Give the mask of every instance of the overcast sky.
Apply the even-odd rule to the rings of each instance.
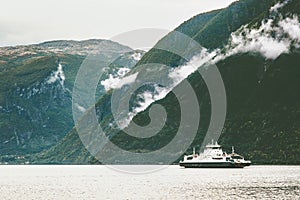
[[[37,43],[45,41],[61,39],[71,39],[78,40],[94,38],[108,39],[116,35],[129,31],[142,28],[158,28],[172,30],[184,21],[197,14],[211,10],[225,7],[235,0],[6,0],[1,2],[0,13],[0,46],[17,45],[22,44]]]

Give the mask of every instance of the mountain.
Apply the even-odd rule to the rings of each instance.
[[[300,2],[296,0],[277,1],[273,0],[260,1],[256,0],[240,0],[224,9],[201,14],[182,24],[176,31],[187,34],[199,43],[206,49],[204,55],[198,55],[202,52],[189,52],[190,61],[186,61],[179,56],[157,48],[172,37],[172,33],[163,38],[154,48],[150,50],[128,74],[128,76],[141,71],[146,63],[158,63],[165,64],[179,70],[187,68],[198,60],[207,57],[211,58],[207,63],[200,67],[209,68],[209,63],[216,64],[221,74],[226,91],[227,99],[227,110],[225,124],[219,141],[228,151],[233,144],[237,151],[257,164],[299,164],[300,160],[298,156],[300,152],[299,143],[300,126],[299,122],[300,108],[299,104],[300,96],[297,92],[300,72],[299,66],[300,30],[299,16],[300,12]],[[154,98],[155,102],[134,116],[133,121],[142,126],[150,123],[149,112],[151,107],[159,104],[165,107],[167,114],[166,123],[156,136],[145,139],[135,138],[111,126],[113,119],[111,109],[111,96],[113,91],[109,91],[100,99],[96,105],[98,120],[112,143],[127,151],[143,153],[157,150],[165,146],[174,138],[180,123],[181,109],[177,98],[172,91],[158,99]],[[30,162],[41,163],[97,163],[96,159],[83,146],[76,129],[75,128],[55,146],[32,157]],[[211,114],[211,101],[207,85],[199,73],[190,72],[185,80],[189,82],[196,94],[198,105],[201,118],[195,139],[187,151],[191,152],[191,147],[202,143],[209,126]],[[142,92],[152,93],[162,91],[151,88],[144,88]],[[92,135],[93,127],[87,126],[85,133],[87,137]],[[117,163],[121,155],[111,155],[111,161]],[[170,45],[179,46],[181,41],[174,39]],[[159,80],[163,73],[155,73],[154,79]],[[174,87],[173,92],[182,86],[183,82]],[[184,144],[185,139],[177,141],[178,146]],[[126,157],[128,163],[135,163],[130,157]],[[87,112],[82,121],[89,117],[91,112]],[[151,76],[149,71],[145,76]],[[106,149],[109,156],[110,149]],[[185,152],[175,152],[183,154]]]
[[[74,125],[72,114],[72,91],[77,72],[85,58],[89,54],[94,54],[98,56],[100,62],[108,64],[112,57],[118,58],[107,66],[107,71],[101,79],[105,79],[115,71],[125,68],[130,68],[136,64],[137,60],[135,55],[144,55],[143,51],[135,51],[128,47],[108,40],[98,40],[97,39],[84,41],[52,41],[39,44],[11,47],[4,47],[0,48],[0,131],[0,155],[2,158],[2,162],[11,162],[17,157],[22,158],[23,155],[35,153],[51,147],[59,141],[71,130]],[[105,93],[105,88],[99,84],[96,94],[99,97]]]

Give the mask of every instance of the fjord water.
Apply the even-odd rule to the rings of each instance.
[[[0,166],[0,199],[104,199],[300,199],[300,166],[252,166],[242,169],[186,169],[173,165],[153,173],[137,175],[117,172],[105,166]]]

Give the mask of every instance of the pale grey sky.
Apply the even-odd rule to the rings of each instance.
[[[36,43],[52,40],[63,39],[71,39],[78,40],[94,38],[107,39],[124,32],[142,28],[158,28],[172,30],[184,21],[197,14],[211,10],[225,7],[235,0],[5,0],[1,2],[0,13],[0,46]]]

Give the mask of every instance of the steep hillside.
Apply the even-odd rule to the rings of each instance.
[[[196,16],[184,23],[174,30],[185,34],[192,38],[205,48],[212,50],[216,48],[220,48],[227,43],[228,40],[231,33],[235,31],[243,25],[249,23],[259,16],[264,15],[268,8],[277,0],[266,0],[262,1],[258,0],[240,0],[242,1],[235,2],[226,9],[219,10],[206,13]],[[177,55],[171,54],[168,52],[159,49],[153,48],[144,56],[138,64],[139,65],[147,63],[161,63],[165,64],[169,66],[177,66],[181,64],[185,61]],[[168,35],[159,42],[158,42],[157,46],[167,38],[170,36]],[[174,41],[175,43],[181,41]]]
[[[264,70],[266,63],[263,57],[255,54],[244,54],[233,56],[219,63],[218,66],[224,79],[224,83],[227,91],[228,103],[228,111],[225,126],[219,142],[229,151],[232,145],[236,146],[236,150],[252,160],[254,163],[293,164],[299,164],[300,161],[297,155],[300,153],[299,147],[298,149],[300,128],[299,120],[300,114],[300,96],[296,91],[300,83],[298,78],[300,71],[298,67],[300,63],[299,56],[299,52],[287,55],[283,55],[275,61],[267,62],[269,69],[266,73]],[[135,139],[123,133],[118,134],[111,140],[116,144],[123,149],[131,151],[150,151],[161,148],[169,142],[174,136],[178,127],[180,111],[180,107],[173,103],[177,101],[174,95],[170,94],[165,98],[155,103],[163,105],[167,109],[168,115],[167,125],[156,136],[149,139]],[[38,155],[34,160],[35,162],[50,163],[91,163],[96,162],[82,144],[75,129],[73,129],[58,145]],[[208,128],[210,113],[208,92],[201,77],[197,73],[190,76],[188,79],[196,91],[202,91],[198,95],[199,104],[202,104],[201,109],[202,119],[199,126],[198,134],[191,146],[195,146],[199,148]],[[109,127],[107,120],[110,116],[108,108],[109,104],[104,106],[104,102],[110,101],[103,99],[98,105],[98,109],[108,113],[106,116],[102,116],[101,127]],[[146,111],[138,115],[133,119],[140,125],[147,124],[148,108]],[[116,130],[106,130],[111,134]],[[289,68],[284,67],[288,64]]]

